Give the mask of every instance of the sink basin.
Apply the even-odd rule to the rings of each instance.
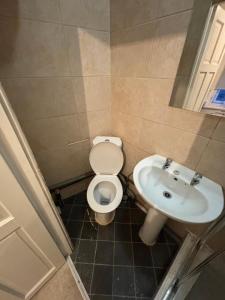
[[[198,183],[195,185],[190,185],[191,181],[196,172],[173,161],[171,163],[167,169],[162,169],[166,161],[166,157],[157,155],[153,155],[142,160],[135,166],[133,174],[134,183],[139,193],[142,197],[151,207],[150,211],[146,218],[148,218],[148,231],[150,230],[149,225],[153,226],[152,221],[154,215],[155,223],[161,230],[160,225],[164,225],[168,217],[182,222],[195,223],[204,223],[211,222],[219,216],[223,209],[224,202],[223,198],[223,194],[221,186],[205,177],[200,178]]]

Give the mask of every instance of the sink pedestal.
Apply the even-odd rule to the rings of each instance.
[[[150,208],[146,216],[145,221],[144,223],[140,229],[139,234],[139,236],[143,242],[144,243],[147,245],[154,245],[159,234],[161,230],[165,224],[168,218],[164,215],[162,214],[158,211],[153,208]]]

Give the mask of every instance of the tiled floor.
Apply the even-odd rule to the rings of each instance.
[[[74,244],[75,249],[72,256],[76,268],[91,299],[98,300],[152,299],[152,298],[159,284],[174,256],[178,248],[177,244],[168,231],[164,230],[160,235],[157,242],[154,246],[150,247],[144,245],[139,238],[138,233],[140,227],[144,220],[145,215],[142,211],[129,201],[123,202],[117,210],[114,222],[107,226],[101,226],[90,222],[87,209],[86,193],[81,193],[65,200],[65,206],[62,212],[62,217],[71,238]],[[93,219],[92,212],[90,217]]]

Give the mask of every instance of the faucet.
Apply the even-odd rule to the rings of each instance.
[[[173,160],[169,158],[167,158],[165,163],[164,164],[162,168],[163,170],[168,169]]]
[[[193,177],[190,183],[191,186],[197,185],[200,181],[200,180],[202,177],[202,175],[200,173],[196,172]]]

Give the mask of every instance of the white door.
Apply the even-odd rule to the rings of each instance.
[[[1,153],[0,155],[0,192],[1,196],[0,201],[0,299],[8,300],[15,299],[27,299],[31,297],[37,289],[43,285],[65,261],[63,256],[46,229],[30,203],[25,193],[16,179]]]
[[[200,59],[196,64],[197,66],[191,79],[190,89],[185,102],[184,108],[196,111],[200,111],[215,79],[217,73],[221,64],[225,51],[225,12],[223,8],[218,5],[215,11],[212,16],[209,24],[210,28],[207,33],[207,42],[203,41],[202,47],[204,47],[204,49]]]
[[[36,211],[29,200],[31,200],[31,195],[25,187],[25,183],[22,169],[18,171],[16,160],[20,159],[20,162],[25,168],[27,161],[22,155],[17,157],[13,155],[13,151],[19,151],[16,138],[2,105],[0,105],[0,202],[0,300],[28,299],[64,264],[65,259],[56,244],[39,217]],[[32,173],[30,179],[33,180]],[[11,159],[12,155],[15,159]]]

